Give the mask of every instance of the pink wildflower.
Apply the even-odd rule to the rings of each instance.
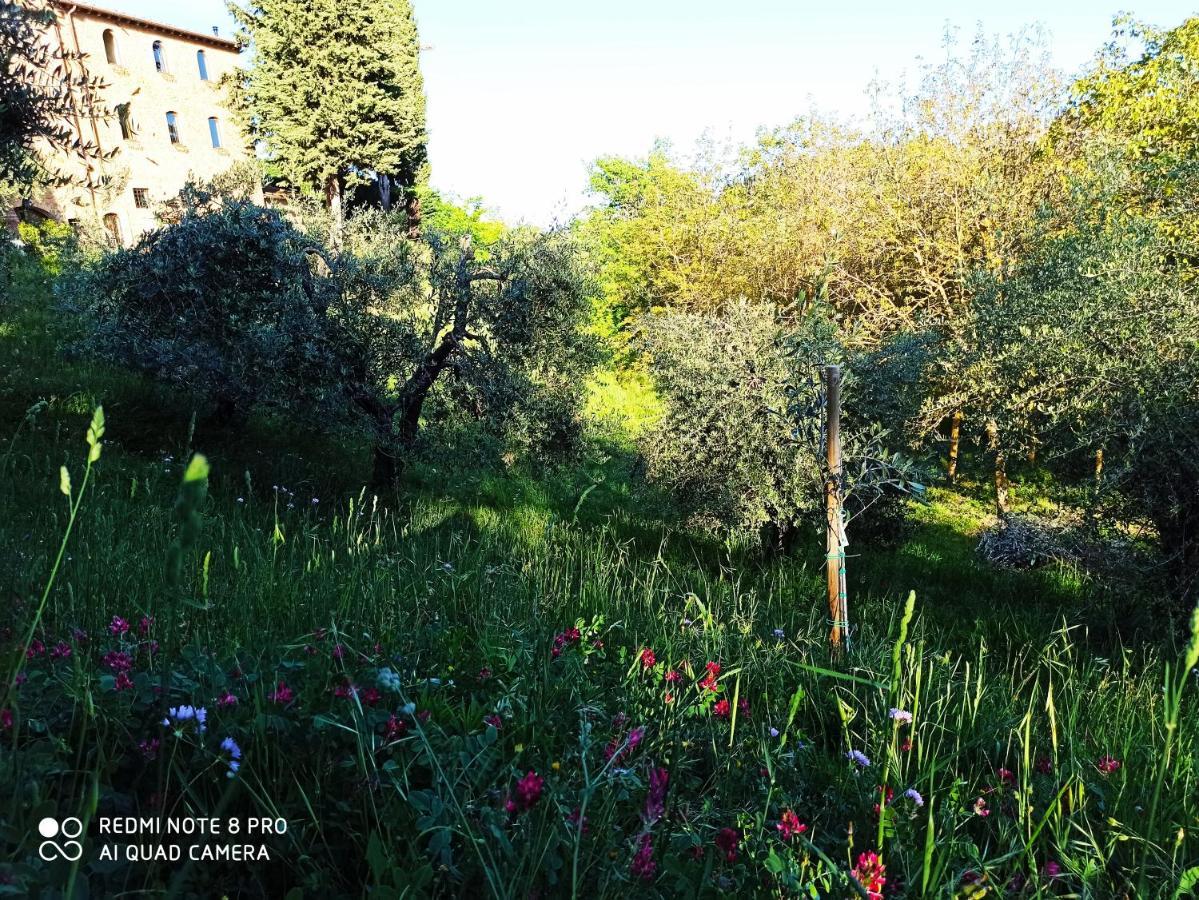
[[[121,671],[116,677],[114,684],[114,690],[119,692],[133,688],[134,685],[127,672]]]
[[[719,718],[728,718],[730,715],[731,709],[729,701],[726,699],[721,699],[715,703],[712,709],[713,715]]]
[[[1,710],[0,711],[0,730],[8,730],[12,728],[14,719],[11,709],[6,708]]]
[[[650,826],[659,820],[664,813],[665,798],[669,779],[669,772],[663,768],[651,768],[649,775],[649,787],[642,816],[644,821]]]
[[[973,809],[976,815],[983,817],[989,816],[991,811],[987,807],[986,801],[982,796],[976,799],[973,805]]]
[[[102,661],[105,666],[115,672],[125,672],[132,668],[132,659],[127,652],[119,651],[110,651],[102,656]]]
[[[795,836],[803,834],[807,829],[807,825],[801,822],[796,814],[791,809],[787,809],[781,815],[779,821],[775,826],[784,840],[789,840]]]
[[[545,780],[530,769],[527,774],[517,782],[514,794],[506,803],[507,812],[514,814],[527,811],[535,806],[540,800]]]
[[[1010,770],[1003,767],[997,768],[997,774],[1002,784],[1008,786],[1014,786],[1016,782],[1015,774]]]
[[[657,664],[656,656],[653,650],[649,648],[644,648],[640,655],[640,660],[643,667],[645,670],[651,669]]]
[[[727,862],[736,862],[738,849],[741,838],[741,834],[739,830],[727,827],[721,829],[715,839],[715,844],[724,856]]]
[[[41,640],[34,639],[30,644],[26,652],[27,658],[32,659],[41,655],[45,652],[45,647]]]
[[[886,881],[884,865],[876,853],[872,851],[860,854],[852,873],[853,877],[859,882],[866,891],[871,900],[882,900],[884,886]]]
[[[118,637],[127,633],[130,629],[129,623],[120,616],[114,616],[108,628],[111,634]]]
[[[681,679],[681,676],[677,670],[673,669],[669,669],[665,674],[664,679],[666,682],[671,684],[676,683]]]
[[[218,707],[225,708],[237,705],[239,699],[229,691],[225,691],[216,701]]]
[[[147,636],[155,621],[153,616],[143,616],[139,623],[139,633],[143,636]]]
[[[294,691],[282,680],[277,683],[276,689],[268,695],[268,699],[276,703],[283,705],[291,703],[294,698]]]
[[[1105,755],[1097,761],[1096,766],[1100,773],[1107,775],[1114,773],[1122,767],[1122,763],[1117,759],[1109,755]]]
[[[393,713],[389,718],[385,726],[385,739],[390,742],[396,740],[404,735],[408,729],[408,724],[404,720],[398,719]]]
[[[630,870],[633,876],[643,881],[651,881],[656,873],[657,865],[653,858],[652,836],[648,833],[643,833],[639,839],[638,849],[631,863]]]
[[[67,659],[72,655],[72,648],[64,641],[60,641],[49,651],[49,656],[50,660]]]
[[[484,723],[496,729],[498,731],[503,729],[503,721],[502,717],[494,713],[484,716],[483,719]]]

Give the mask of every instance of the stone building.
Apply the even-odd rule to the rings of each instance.
[[[77,224],[101,223],[113,241],[126,245],[157,224],[154,211],[159,203],[177,194],[189,178],[207,179],[254,155],[226,104],[221,79],[238,65],[238,44],[216,32],[200,33],[82,3],[47,0],[57,17],[45,37],[76,75],[85,74],[99,80],[96,96],[75,96],[72,104],[77,112],[69,126],[110,157],[89,166],[77,159],[53,159],[56,168],[74,176],[79,184],[57,187],[27,199],[9,217],[48,217]]]

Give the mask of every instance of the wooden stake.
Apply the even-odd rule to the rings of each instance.
[[[963,416],[962,410],[955,410],[951,419],[951,424],[948,469],[947,475],[949,484],[954,484],[956,480],[959,453],[961,424]]]
[[[1006,474],[1006,458],[1000,446],[997,423],[992,420],[987,425],[987,434],[991,448],[994,452],[994,482],[996,498],[996,512],[999,520],[1006,520],[1009,510],[1009,484]]]
[[[845,557],[845,541],[841,489],[842,470],[840,430],[841,403],[840,399],[841,371],[839,366],[831,365],[824,368],[827,422],[826,427],[828,479],[826,483],[826,564],[827,590],[830,619],[830,646],[833,656],[839,658],[848,642],[848,611]]]

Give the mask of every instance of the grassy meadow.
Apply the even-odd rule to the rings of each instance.
[[[1195,677],[1199,632],[1170,631],[1134,578],[1106,588],[1080,567],[994,568],[974,553],[991,508],[983,470],[908,507],[895,528],[850,537],[851,650],[843,661],[828,658],[822,537],[814,528],[794,552],[770,555],[673,525],[668,502],[635,480],[624,428],[644,417],[637,386],[600,378],[593,394],[594,458],[562,469],[472,471],[421,463],[398,498],[377,498],[361,487],[370,464],[365,447],[292,420],[255,419],[234,435],[208,426],[201,408],[137,377],[63,355],[71,325],[56,313],[49,287],[33,276],[0,305],[0,580],[4,658],[16,676],[0,724],[0,894],[18,896],[455,896],[1186,897],[1198,878]],[[262,817],[286,822],[255,864],[96,860],[88,829],[83,863],[39,860],[33,830],[44,815]],[[1015,484],[1016,505],[1048,507],[1063,500],[1033,469]],[[103,405],[103,449],[90,460],[84,434]]]

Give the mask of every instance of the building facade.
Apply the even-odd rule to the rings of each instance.
[[[216,33],[200,33],[86,4],[48,0],[57,18],[45,37],[77,76],[86,75],[97,81],[93,96],[74,96],[72,128],[105,155],[104,161],[52,160],[56,168],[72,176],[72,185],[49,189],[25,200],[12,217],[48,217],[63,221],[102,225],[112,242],[127,246],[156,225],[155,208],[178,193],[188,179],[209,179],[254,154],[227,106],[221,79],[238,66],[238,44]]]

